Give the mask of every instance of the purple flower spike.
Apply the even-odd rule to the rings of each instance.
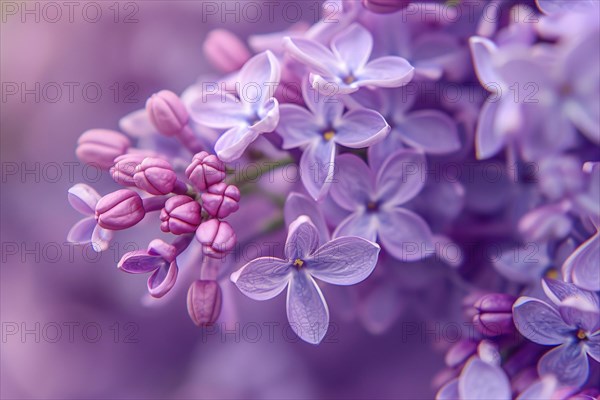
[[[207,191],[201,195],[202,205],[203,209],[211,216],[221,219],[225,218],[239,209],[240,193],[239,189],[235,186],[222,182],[217,184],[210,186]]]
[[[492,337],[509,334],[514,332],[514,327],[512,315],[512,306],[516,299],[514,296],[502,293],[483,295],[474,305],[478,313],[473,318],[473,322],[476,328],[483,334],[487,336]]]
[[[279,105],[277,100],[273,97],[280,80],[280,66],[278,60],[269,50],[251,58],[237,74],[236,95],[219,92],[202,93],[191,105],[191,116],[199,124],[218,129],[227,129],[220,137],[215,144],[214,149],[220,159],[225,162],[230,162],[240,158],[248,146],[253,142],[263,133],[273,131],[279,121]]]
[[[280,107],[281,121],[277,128],[277,132],[283,137],[283,149],[289,149],[300,147],[304,149],[300,162],[300,176],[305,187],[311,196],[317,200],[324,198],[334,177],[336,146],[337,144],[352,148],[360,148],[367,147],[382,140],[388,133],[390,128],[383,117],[376,111],[360,108],[344,113],[344,106],[338,98],[327,98],[316,92],[306,82],[303,86],[303,97],[308,109],[292,104],[285,104]]]
[[[192,183],[196,189],[203,191],[207,189],[207,188],[224,180],[226,176],[226,169],[225,164],[214,155],[213,155],[203,151],[194,155],[191,164],[186,169],[185,173],[187,177]]]
[[[253,260],[231,275],[231,279],[246,296],[256,300],[266,300],[274,297],[288,287],[287,298],[287,314],[290,325],[296,334],[305,341],[314,344],[320,343],[325,335],[329,322],[329,311],[320,289],[314,278],[337,285],[352,285],[362,281],[370,275],[376,265],[380,249],[378,245],[358,237],[343,237],[332,240],[319,247],[319,235],[317,229],[308,217],[302,216],[290,224],[285,251],[286,259],[264,257]]]
[[[215,219],[212,219],[202,223],[196,231],[196,238],[203,246],[203,251],[205,255],[215,258],[220,258],[232,250],[237,242],[237,238],[233,229],[229,223]]]
[[[187,297],[187,307],[189,315],[193,322],[198,326],[210,326],[216,321],[221,311],[222,295],[219,284],[215,281],[197,280],[190,286]]]
[[[118,264],[118,268],[128,273],[137,274],[148,273],[152,272],[148,280],[148,292],[154,297],[158,298],[162,297],[171,290],[176,281],[178,273],[178,267],[175,258],[178,250],[173,246],[157,238],[150,243],[147,250],[140,250],[127,253],[122,257]]]
[[[137,166],[143,161],[146,156],[142,154],[132,153],[134,154],[125,154],[114,159],[115,164],[110,169],[110,173],[114,181],[123,186],[135,186],[134,176]]]
[[[172,192],[177,181],[177,177],[170,163],[165,160],[153,157],[146,157],[136,168],[133,179],[137,187],[153,195],[164,195]]]
[[[98,202],[95,208],[95,217],[99,225],[105,229],[116,230],[121,230],[129,228],[135,225],[143,219],[145,215],[142,199],[136,192],[126,189],[121,189],[102,197]]]
[[[197,228],[201,221],[201,209],[200,204],[190,197],[185,195],[177,195],[167,200],[164,207],[161,211],[160,217],[161,223],[161,230],[164,232],[170,232],[177,235],[194,232]]]
[[[75,224],[70,230],[67,236],[67,241],[78,244],[91,244],[94,250],[98,252],[108,249],[113,233],[109,230],[98,225],[95,216],[95,209],[101,197],[94,189],[87,185],[83,184],[76,184],[68,190],[68,199],[73,208],[78,211],[86,217]]]
[[[76,152],[77,157],[82,161],[88,164],[98,165],[102,169],[109,169],[114,163],[115,158],[126,153],[131,144],[128,138],[119,132],[102,129],[93,129],[83,133],[78,140],[78,144]]]
[[[393,56],[387,56],[368,61],[373,47],[373,39],[371,34],[362,26],[356,23],[351,25],[332,39],[331,50],[314,40],[288,37],[284,38],[284,45],[290,55],[307,66],[311,72],[310,81],[313,87],[319,91],[331,94],[332,88],[335,89],[336,94],[346,94],[356,92],[361,87],[367,86],[382,87],[399,87],[409,83],[414,74],[414,69],[404,58]]]
[[[553,280],[545,280],[545,289],[549,297],[557,303],[558,309],[540,300],[529,297],[522,297],[518,299],[513,308],[514,322],[520,333],[528,339],[536,343],[544,345],[559,345],[542,356],[538,364],[539,375],[554,374],[562,385],[580,387],[588,379],[589,367],[586,354],[600,362],[600,313],[598,296],[594,293],[584,291],[571,284]]]
[[[178,96],[172,92],[167,90],[163,90],[149,97],[146,103],[146,110],[152,123],[159,132],[167,136],[176,136],[185,128],[189,120],[189,115],[184,105]]]
[[[203,46],[204,53],[210,62],[221,71],[225,73],[230,73],[239,69],[247,62],[251,55],[248,49],[240,39],[228,30],[222,29],[215,29],[208,34]]]
[[[426,222],[417,214],[401,206],[416,196],[424,186],[425,156],[419,151],[404,149],[393,154],[384,162],[376,175],[359,157],[349,154],[340,155],[336,160],[339,170],[336,181],[331,190],[332,199],[342,208],[352,213],[338,225],[333,237],[353,235],[360,236],[372,241],[378,240],[393,257],[405,261],[415,261],[430,255],[434,248],[432,232]]]

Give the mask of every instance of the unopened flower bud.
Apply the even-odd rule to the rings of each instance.
[[[145,215],[142,199],[136,192],[126,189],[121,189],[102,197],[98,202],[95,209],[95,217],[101,227],[111,230],[119,230],[126,229],[135,225],[143,219]]]
[[[201,195],[202,205],[203,207],[209,215],[222,219],[228,216],[239,209],[240,193],[239,189],[233,185],[228,185],[223,182],[210,186],[207,191]]]
[[[160,217],[161,223],[161,230],[164,232],[170,232],[177,235],[194,232],[201,221],[201,209],[200,204],[190,197],[185,195],[177,195],[167,200],[164,207],[161,211]]]
[[[515,297],[507,294],[498,293],[496,294],[488,294],[481,297],[474,305],[477,312],[473,318],[473,322],[476,328],[483,334],[490,337],[498,336],[510,333],[514,331],[514,326],[512,314],[512,307],[516,299]]]
[[[362,0],[364,7],[373,12],[383,14],[392,13],[400,10],[407,7],[410,3],[410,0]]]
[[[204,43],[203,49],[206,56],[212,64],[224,73],[229,73],[240,69],[251,56],[249,51],[241,40],[232,33],[227,30],[221,29],[210,31]]]
[[[124,154],[114,159],[114,165],[110,169],[110,173],[114,181],[123,186],[135,186],[134,177],[136,167],[141,163],[146,156],[142,154]]]
[[[193,156],[192,162],[186,169],[185,173],[187,177],[198,190],[203,191],[209,187],[224,180],[226,176],[226,168],[223,162],[215,155],[202,151]]]
[[[236,243],[237,238],[233,229],[226,221],[220,221],[216,219],[212,219],[202,223],[196,231],[196,238],[203,246],[203,251],[205,255],[217,258],[222,256],[233,249]]]
[[[151,194],[158,195],[164,195],[172,192],[177,181],[177,177],[171,165],[168,161],[159,158],[146,157],[137,167],[133,178],[136,186],[141,189]]]
[[[152,123],[161,134],[168,136],[173,136],[178,135],[189,122],[189,115],[181,99],[173,92],[167,90],[163,90],[149,97],[146,103],[146,109]]]
[[[115,158],[126,153],[131,143],[126,136],[116,131],[101,129],[93,129],[85,132],[79,137],[76,152],[77,157],[82,161],[88,164],[94,164],[105,170],[111,167],[114,163]]]
[[[220,287],[216,281],[197,280],[190,286],[187,297],[187,306],[190,317],[197,326],[207,326],[213,324],[217,319],[221,310],[222,296]]]

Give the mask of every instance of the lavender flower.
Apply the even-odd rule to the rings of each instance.
[[[98,252],[103,251],[107,249],[113,236],[112,230],[101,227],[98,223],[95,214],[96,207],[101,197],[94,189],[87,185],[83,184],[77,184],[68,190],[68,200],[72,207],[87,217],[76,223],[70,230],[67,236],[67,240],[72,243],[81,244],[91,244],[94,250]]]
[[[285,104],[280,107],[281,120],[276,131],[283,137],[283,149],[303,147],[303,154],[300,160],[300,176],[305,187],[311,196],[318,200],[322,199],[327,193],[334,178],[335,164],[336,144],[352,148],[358,148],[367,147],[382,140],[389,131],[390,127],[378,112],[371,110],[358,108],[344,113],[344,107],[340,100],[335,98],[326,98],[313,90],[305,83],[303,87],[303,98],[308,109],[292,104]]]
[[[339,171],[336,184],[332,187],[331,196],[338,205],[351,213],[344,221],[340,223],[334,233],[334,237],[353,235],[360,236],[372,241],[379,241],[385,250],[399,260],[412,261],[426,257],[433,249],[433,236],[427,224],[419,215],[401,206],[417,195],[423,187],[425,182],[423,173],[425,168],[425,158],[419,151],[404,149],[394,153],[384,161],[378,171],[373,171],[355,155],[346,154],[339,156],[336,161]]]
[[[339,237],[319,247],[319,239],[318,230],[308,217],[302,216],[290,224],[285,249],[286,260],[272,257],[264,257],[253,260],[234,273],[230,278],[244,294],[256,300],[265,300],[275,297],[288,286],[287,301],[287,314],[290,325],[298,336],[309,343],[319,344],[325,336],[329,323],[329,311],[322,294],[314,278],[337,285],[352,285],[362,281],[368,277],[376,266],[380,246],[358,237]]]
[[[402,57],[388,56],[379,58],[369,61],[373,45],[373,37],[365,28],[358,24],[353,24],[332,38],[331,51],[315,40],[288,37],[284,39],[285,47],[289,54],[307,66],[311,72],[310,81],[312,87],[324,93],[335,94],[346,94],[354,92],[365,86],[388,87],[399,87],[408,83],[413,78],[414,68]]]
[[[190,114],[197,122],[212,128],[227,129],[221,136],[215,144],[215,150],[220,159],[225,162],[230,162],[239,158],[250,144],[256,140],[260,134],[273,131],[279,120],[279,103],[273,96],[280,79],[280,66],[278,61],[270,51],[266,51],[255,56],[248,60],[237,76],[236,95],[220,92],[204,93],[192,103]]]
[[[544,282],[544,290],[555,306],[552,306],[541,300],[528,297],[520,297],[514,305],[513,310],[515,324],[520,333],[533,342],[545,345],[560,345],[548,352],[539,360],[538,369],[540,375],[554,374],[563,385],[578,387],[584,384],[588,377],[589,371],[589,366],[586,354],[600,363],[600,303],[597,294],[579,289],[574,285],[547,278]]]

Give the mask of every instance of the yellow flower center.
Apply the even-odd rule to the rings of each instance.
[[[555,269],[551,269],[546,272],[546,277],[550,278],[551,279],[558,279],[558,271]]]
[[[576,335],[579,340],[583,340],[587,338],[587,334],[581,329],[579,329]]]
[[[343,82],[348,85],[351,84],[356,81],[356,77],[351,73],[350,74],[345,77],[344,76]]]
[[[335,132],[333,130],[329,130],[323,133],[323,138],[327,141],[331,140],[335,135]]]
[[[303,267],[304,263],[304,261],[300,259],[296,259],[293,264],[293,266],[297,267],[298,268],[299,268]]]

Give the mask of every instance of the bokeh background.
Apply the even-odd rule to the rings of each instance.
[[[435,300],[417,297],[402,306],[403,315],[385,334],[373,335],[355,321],[331,310],[334,332],[318,347],[301,342],[286,328],[284,294],[269,302],[256,303],[231,290],[237,308],[227,316],[243,325],[230,331],[200,330],[192,324],[185,309],[185,286],[158,304],[144,301],[145,279],[118,272],[115,262],[134,245],[128,237],[98,257],[89,249],[70,246],[65,240],[69,228],[81,217],[67,204],[67,188],[78,182],[93,184],[103,194],[112,187],[109,178],[81,165],[74,154],[77,137],[89,128],[118,129],[118,120],[127,113],[142,108],[149,95],[164,88],[180,93],[202,74],[215,72],[202,55],[202,44],[210,29],[228,28],[244,39],[248,34],[276,31],[302,20],[313,24],[319,1],[295,1],[288,13],[276,12],[274,18],[239,18],[244,2],[211,2],[214,7],[232,7],[233,13],[212,13],[201,0],[184,1],[99,2],[72,2],[72,11],[61,2],[2,2],[1,48],[1,223],[2,263],[0,274],[2,336],[0,358],[0,393],[2,398],[388,398],[426,399],[435,396],[430,382],[443,363],[442,343],[435,334],[414,334],[427,324],[435,323],[435,317],[426,321],[412,312],[416,303]],[[272,338],[264,327],[277,323]],[[444,283],[433,291],[444,298]],[[261,325],[259,340],[252,330]],[[345,294],[324,293],[335,299]],[[145,245],[143,231],[138,245]]]

